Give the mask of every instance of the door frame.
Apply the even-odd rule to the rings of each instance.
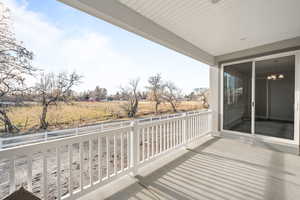
[[[234,136],[241,137],[249,137],[254,139],[258,139],[262,141],[276,143],[295,144],[300,145],[300,135],[299,131],[300,131],[299,125],[300,115],[300,78],[296,78],[300,76],[300,50],[295,51],[291,51],[263,56],[256,57],[249,59],[242,59],[237,61],[231,62],[226,62],[221,64],[220,73],[220,115],[220,128],[221,132],[233,134]],[[294,138],[293,140],[261,135],[255,134],[255,62],[260,61],[276,58],[284,57],[286,56],[295,56],[295,92],[294,97],[295,95],[294,104]],[[227,130],[223,130],[223,115],[224,103],[223,99],[224,91],[223,85],[224,87],[224,67],[230,65],[245,63],[250,62],[252,63],[252,78],[251,76],[252,84],[252,91],[251,104],[254,104],[250,107],[252,108],[251,113],[251,134],[237,131]]]

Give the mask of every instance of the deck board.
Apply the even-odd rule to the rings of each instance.
[[[300,157],[295,155],[278,152],[273,150],[255,146],[251,144],[246,144],[236,140],[215,138],[208,141],[202,145],[196,148],[187,150],[185,154],[175,160],[147,175],[142,174],[136,177],[136,182],[118,192],[105,198],[113,200],[126,199],[138,200],[142,199],[151,200],[171,199],[190,200],[202,199],[215,200],[217,199],[244,200],[298,200],[300,196]],[[91,199],[101,199],[101,193],[95,193],[83,197],[84,200]]]

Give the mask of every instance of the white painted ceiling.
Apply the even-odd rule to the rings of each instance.
[[[161,26],[203,50],[215,56],[223,55],[229,53],[271,43],[300,36],[300,0],[207,0],[118,0],[118,1]]]

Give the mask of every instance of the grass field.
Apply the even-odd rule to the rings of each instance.
[[[94,124],[106,120],[127,119],[120,106],[125,102],[121,102],[114,101],[112,102],[74,102],[67,104],[59,103],[61,104],[50,106],[49,111],[47,116],[47,120],[49,123],[49,130],[68,128],[82,126],[89,124]],[[37,105],[32,105],[28,106],[24,106],[16,107],[12,108],[8,114],[10,118],[17,127],[23,132],[34,132],[38,131],[39,119],[41,111],[41,106]],[[151,102],[140,102],[137,117],[149,116],[154,114],[154,104]],[[186,111],[198,109],[201,109],[202,107],[201,103],[197,101],[183,101],[178,106],[178,111]],[[158,111],[162,114],[167,113],[172,113],[172,110],[169,104],[161,104]],[[3,124],[0,124],[0,128],[3,129]]]

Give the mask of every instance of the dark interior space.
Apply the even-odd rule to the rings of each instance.
[[[255,85],[255,100],[256,104],[255,109],[255,133],[258,134],[289,139],[294,139],[294,101],[295,79],[295,60],[294,56],[289,56],[287,57],[278,58],[256,62],[256,66],[255,70],[256,74]]]
[[[224,86],[224,90],[223,103],[224,101],[223,112],[224,116],[223,121],[224,129],[227,130],[240,131],[239,125],[243,124],[243,132],[247,133],[251,133],[251,95],[252,87],[251,83],[252,73],[252,62],[248,62],[244,63],[227,66],[224,67],[224,80],[223,84]]]
[[[289,56],[287,57],[278,58],[260,61],[255,62],[255,134],[275,137],[287,139],[294,139],[294,102],[295,80],[295,56]],[[225,130],[232,130],[247,133],[251,133],[251,93],[252,63],[245,63],[243,64],[233,65],[224,67],[224,115],[223,122]]]

